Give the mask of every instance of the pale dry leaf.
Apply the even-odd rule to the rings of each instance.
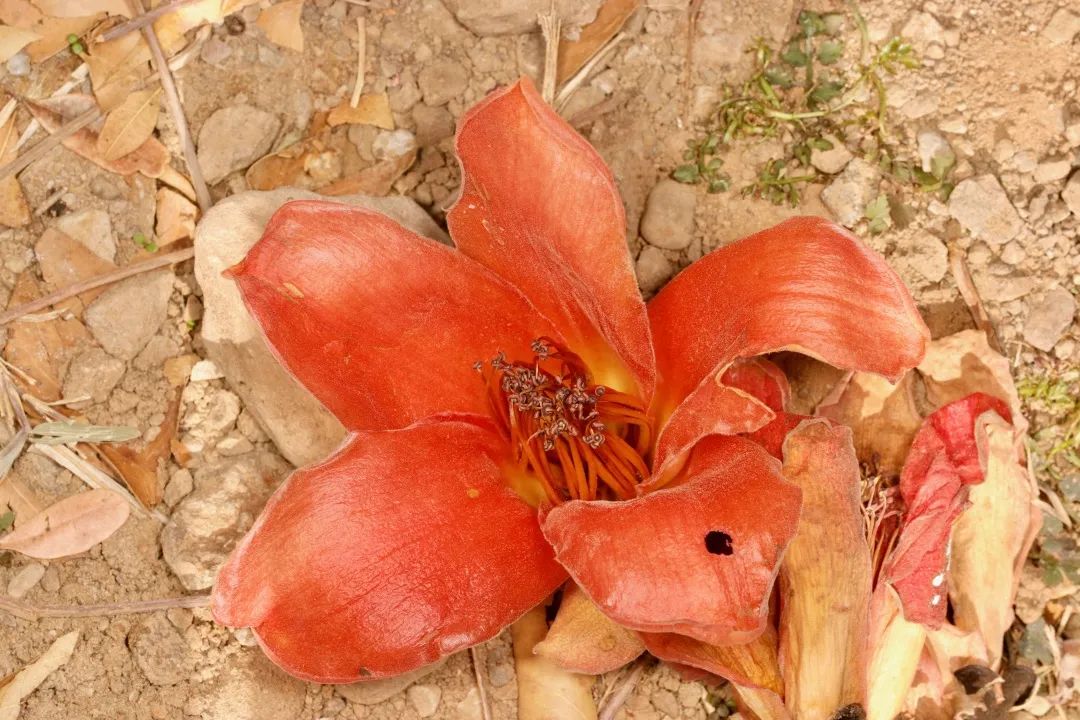
[[[0,62],[5,62],[20,51],[29,44],[40,39],[40,35],[32,30],[4,25],[0,25]]]
[[[868,679],[867,700],[865,707],[868,717],[883,720],[897,717],[903,709],[908,690],[913,683],[926,642],[927,632],[923,625],[908,621],[904,618],[899,599],[894,590],[888,583],[882,583],[875,591],[872,601],[869,639],[871,658]]]
[[[370,125],[392,131],[395,127],[392,113],[386,93],[372,93],[362,95],[356,107],[352,107],[348,100],[344,100],[329,112],[327,119],[328,125],[335,126],[346,124],[359,124]]]
[[[41,12],[48,16],[55,17],[84,17],[102,13],[131,18],[133,13],[125,0],[32,0]]]
[[[22,700],[35,690],[49,675],[67,663],[72,656],[79,637],[79,631],[72,631],[56,639],[45,653],[34,662],[17,673],[4,685],[0,688],[0,720],[17,720]]]
[[[560,669],[553,661],[535,654],[534,649],[547,633],[546,612],[542,605],[531,610],[511,626],[511,632],[518,687],[518,720],[596,720],[597,713],[591,690],[594,678]]]
[[[74,17],[45,17],[31,28],[41,37],[26,47],[27,54],[33,63],[39,63],[62,51],[67,50],[69,46],[68,37],[72,35],[81,37],[103,18],[103,15],[97,14],[92,16]]]
[[[0,23],[11,26],[23,28],[30,28],[42,19],[42,13],[28,0],[0,0]]]
[[[176,435],[179,417],[180,399],[178,395],[171,401],[158,433],[154,439],[141,448],[125,446],[102,445],[97,448],[99,453],[113,466],[132,492],[145,507],[152,508],[160,502],[162,495],[162,488],[158,476],[158,464],[168,457],[172,442]]]
[[[229,12],[223,12],[222,0],[201,0],[183,6],[158,18],[152,26],[165,53],[170,56],[187,44],[186,33],[190,30],[209,24],[220,24]]]
[[[0,180],[0,226],[20,227],[29,223],[31,219],[31,211],[19,182],[15,175],[10,175]],[[14,113],[0,128],[0,165],[6,164],[17,156],[16,144],[19,136],[15,123]]]
[[[384,196],[390,193],[394,183],[400,177],[410,168],[417,158],[417,151],[415,149],[404,155],[381,161],[361,171],[357,174],[318,188],[317,192],[327,195],[334,196],[357,194]]]
[[[562,601],[555,619],[543,640],[535,646],[534,651],[537,655],[550,659],[564,669],[581,673],[596,675],[615,670],[632,661],[644,652],[645,647],[638,634],[617,624],[605,615],[575,584],[571,583],[564,591]]]
[[[49,289],[54,290],[70,286],[115,269],[115,264],[97,255],[82,243],[54,228],[49,228],[40,237],[34,248],[42,276]],[[81,315],[84,308],[107,288],[90,289],[53,307],[71,313],[77,317]]]
[[[577,40],[563,40],[559,46],[557,69],[557,83],[561,84],[570,78],[582,67],[609,41],[614,37],[630,17],[641,5],[641,0],[607,0],[600,8],[594,21],[582,29]]]
[[[156,126],[160,109],[160,88],[132,93],[115,109],[109,113],[98,135],[97,150],[106,162],[112,162],[133,152],[143,145],[151,137]]]
[[[1023,430],[1026,426],[1021,419],[1021,404],[1012,375],[1008,359],[995,351],[990,345],[984,333],[978,330],[965,330],[931,342],[923,359],[917,368],[925,382],[928,400],[935,409],[976,392],[982,392],[1006,401],[1012,411],[1014,425]]]
[[[308,157],[323,151],[325,147],[320,138],[309,138],[290,145],[279,151],[266,155],[255,162],[245,173],[245,179],[249,187],[254,190],[270,190],[285,186],[305,186],[305,165]]]
[[[162,247],[182,239],[193,238],[198,211],[197,206],[187,198],[172,189],[161,187],[157,192],[155,234],[157,244]]]
[[[300,22],[304,0],[283,0],[263,10],[255,23],[265,34],[270,41],[278,45],[301,53],[304,48],[304,40]]]
[[[108,538],[125,523],[130,513],[129,505],[122,497],[107,489],[93,489],[64,499],[24,522],[15,530],[0,539],[0,549],[12,550],[37,559],[53,559],[71,556],[85,551]]]
[[[11,364],[19,368],[35,382],[26,388],[37,397],[48,402],[60,399],[60,374],[58,366],[64,354],[67,345],[58,320],[50,320],[45,322],[13,322],[8,329],[8,340],[3,349],[3,357]],[[32,273],[28,270],[17,277],[8,305],[9,309],[38,298],[42,294]]]
[[[150,58],[150,51],[141,33],[133,32],[108,42],[92,44],[85,60],[88,66],[94,94],[101,108],[105,111],[109,111],[121,104],[128,95],[141,85],[151,73]]]
[[[0,512],[13,511],[16,516],[15,520],[16,524],[37,514],[42,510],[44,506],[33,490],[27,487],[20,479],[9,473],[0,482]]]

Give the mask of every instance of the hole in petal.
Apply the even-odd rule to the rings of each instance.
[[[705,537],[705,545],[708,552],[712,554],[729,556],[733,553],[732,540],[731,536],[724,532],[715,530],[707,533]]]

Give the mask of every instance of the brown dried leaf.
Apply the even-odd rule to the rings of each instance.
[[[641,0],[606,0],[597,13],[596,19],[581,30],[578,40],[563,40],[559,46],[557,70],[557,83],[561,84],[570,78],[596,54],[602,46],[614,37],[630,17],[641,6]]]
[[[49,58],[58,53],[69,48],[68,35],[75,35],[81,37],[103,18],[102,14],[80,17],[45,17],[32,28],[41,38],[26,47],[26,51],[32,63],[38,63]]]
[[[181,194],[168,188],[162,187],[157,192],[155,235],[158,246],[163,247],[182,239],[193,238],[198,211],[197,206]]]
[[[20,51],[29,44],[41,38],[39,34],[29,29],[0,25],[0,62],[5,62]]]
[[[98,151],[98,133],[89,127],[85,127],[63,140],[64,146],[109,171],[123,175],[129,175],[139,172],[151,178],[159,177],[168,166],[169,158],[168,150],[152,136],[133,152],[114,160],[106,160]],[[59,98],[27,102],[27,106],[33,115],[49,133],[54,133],[68,120],[95,106],[93,98],[86,95],[70,94]]]
[[[304,0],[283,0],[262,11],[257,19],[256,24],[266,35],[270,41],[280,46],[300,52],[304,50],[304,40],[300,22]]]
[[[0,23],[10,26],[25,28],[30,28],[42,19],[39,9],[28,0],[0,0]]]
[[[924,358],[917,369],[923,375],[926,386],[928,400],[934,409],[977,392],[989,394],[1006,402],[1014,414],[1014,424],[1019,423],[1022,412],[1021,405],[1012,376],[1008,359],[991,348],[985,334],[972,328],[931,342]]]
[[[133,152],[143,145],[151,137],[156,126],[160,108],[160,89],[140,91],[130,94],[119,106],[108,114],[98,136],[97,151],[106,162],[112,162]]]
[[[982,483],[971,486],[969,493],[970,506],[961,514],[954,527],[952,542],[952,560],[949,570],[949,586],[955,625],[963,631],[978,633],[984,641],[991,667],[996,667],[1001,657],[1004,636],[1013,621],[1013,606],[1025,559],[1041,523],[1041,514],[1035,503],[1039,495],[1033,479],[1021,463],[1023,435],[993,412],[982,415],[976,422],[976,439],[982,457],[985,478]]]
[[[16,720],[19,714],[22,700],[31,693],[53,672],[67,663],[72,656],[79,637],[79,631],[75,630],[68,633],[55,640],[44,654],[34,662],[12,676],[10,680],[0,687],[0,720]]]
[[[14,174],[0,180],[0,225],[11,227],[20,227],[29,223],[31,219],[31,212],[20,184]],[[0,127],[0,165],[6,164],[15,158],[17,154],[15,145],[19,135],[15,123],[14,113],[5,124]]]
[[[362,94],[356,107],[352,107],[349,100],[344,100],[329,112],[327,119],[328,125],[335,126],[346,124],[359,124],[370,125],[389,130],[393,130],[395,126],[392,113],[386,93]]]
[[[58,365],[65,346],[64,339],[60,332],[58,322],[54,320],[35,322],[20,320],[9,324],[9,336],[3,351],[4,358],[34,380],[36,384],[26,389],[43,401],[54,401],[60,398],[60,373]],[[9,301],[8,309],[33,300],[41,295],[37,282],[28,270],[18,276]]]
[[[71,556],[85,551],[108,538],[124,524],[130,512],[130,506],[122,497],[106,489],[94,489],[61,500],[20,525],[17,529],[0,539],[0,549],[12,550],[37,559],[53,559]]]
[[[41,12],[48,16],[55,17],[82,17],[103,13],[130,18],[133,13],[125,0],[33,0]]]
[[[511,631],[518,686],[518,720],[596,720],[597,714],[591,691],[592,677],[569,672],[558,667],[553,661],[535,654],[534,649],[547,633],[545,609],[542,605],[528,612],[511,626]]]
[[[277,152],[264,156],[254,163],[245,173],[245,179],[249,187],[254,190],[271,190],[279,187],[299,185],[304,174],[305,160],[309,154],[321,151],[323,147],[321,140],[317,138],[310,138],[293,144]]]
[[[558,612],[544,639],[535,646],[534,653],[553,661],[563,669],[584,674],[597,675],[617,669],[632,661],[645,651],[645,646],[636,633],[617,624],[606,616],[575,584],[571,583],[564,592]]]
[[[114,264],[98,256],[81,243],[54,228],[49,228],[42,235],[35,246],[35,253],[44,279],[50,289],[55,290],[71,285],[115,269]],[[78,316],[82,314],[84,307],[106,289],[98,287],[54,306]]]
[[[39,513],[45,507],[36,494],[14,475],[10,473],[0,481],[0,515],[11,510],[15,513],[15,521],[16,527],[23,521]]]
[[[405,155],[379,162],[350,177],[347,177],[317,189],[319,193],[332,196],[359,194],[382,196],[389,194],[395,181],[408,170],[416,160],[417,153],[415,149]]]
[[[915,435],[922,422],[914,397],[914,377],[909,372],[895,386],[879,376],[869,373],[854,373],[840,391],[835,401],[819,406],[817,413],[853,430],[856,455],[860,461],[887,475],[899,475]]]
[[[141,33],[133,32],[111,41],[93,44],[90,49],[91,53],[85,57],[90,73],[94,94],[103,110],[110,111],[120,105],[129,94],[142,85],[151,72],[149,48]]]
[[[101,444],[96,447],[98,451],[117,471],[131,490],[145,507],[152,508],[160,502],[162,490],[157,472],[159,462],[168,458],[172,441],[175,437],[178,423],[180,401],[178,396],[171,401],[166,413],[166,417],[154,439],[138,450],[126,445]]]

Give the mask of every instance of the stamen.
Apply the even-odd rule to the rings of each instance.
[[[632,395],[592,383],[590,373],[581,358],[546,336],[532,342],[532,362],[509,362],[502,352],[487,362],[474,365],[484,381],[493,416],[503,427],[514,449],[514,458],[522,469],[538,478],[549,501],[555,504],[571,499],[630,498],[636,494],[636,485],[650,476],[646,459],[653,433],[643,403]]]

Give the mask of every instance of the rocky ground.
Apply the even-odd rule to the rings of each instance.
[[[860,3],[871,43],[903,35],[917,51],[921,65],[886,77],[890,146],[924,168],[950,153],[949,197],[899,182],[868,159],[857,126],[812,160],[818,176],[803,189],[799,208],[740,194],[766,160],[790,153],[790,134],[725,146],[719,153],[732,188],[716,193],[670,179],[688,143],[706,134],[722,87],[740,83],[754,71],[747,49],[758,36],[779,45],[793,33],[802,4],[789,0],[749,3],[704,0],[692,28],[682,0],[646,0],[627,22],[624,38],[570,98],[562,111],[611,165],[627,207],[629,245],[643,292],[651,295],[679,270],[711,250],[798,212],[829,215],[855,230],[890,259],[941,332],[969,323],[949,262],[949,248],[964,252],[975,284],[1030,403],[1041,482],[1060,502],[1047,501],[1048,522],[1025,583],[1016,638],[1023,653],[1051,668],[1053,644],[1023,624],[1048,626],[1052,638],[1080,638],[1068,572],[1076,573],[1075,536],[1067,530],[1080,502],[1076,448],[1080,270],[1080,9],[1063,0],[939,0]],[[169,597],[208,591],[217,568],[284,474],[336,444],[342,430],[318,408],[285,395],[274,372],[230,384],[222,374],[252,361],[245,349],[250,333],[213,272],[225,255],[134,277],[82,300],[82,324],[55,326],[53,399],[67,398],[94,423],[135,427],[152,439],[178,396],[181,420],[171,455],[159,470],[165,522],[134,515],[106,542],[73,559],[43,563],[0,552],[0,590],[36,604],[82,604]],[[270,41],[258,21],[265,2],[250,6],[210,29],[176,78],[215,202],[249,188],[254,161],[309,134],[313,117],[349,98],[356,69],[357,17],[366,20],[367,91],[387,95],[395,130],[360,124],[335,127],[295,180],[307,188],[323,186],[369,165],[418,151],[417,161],[388,188],[400,211],[435,236],[460,179],[451,147],[456,118],[495,86],[540,73],[544,43],[533,19],[547,3],[458,0],[308,0],[302,11],[303,51]],[[25,701],[21,718],[199,718],[214,720],[480,718],[480,703],[468,654],[457,655],[414,684],[336,687],[300,683],[281,674],[263,658],[250,633],[215,626],[205,609],[172,609],[165,613],[28,622],[0,613],[0,678],[37,658],[55,637],[76,628],[82,635],[72,660]],[[96,272],[148,255],[144,239],[162,237],[155,180],[113,174],[67,150],[56,149],[18,175],[30,208],[41,210],[27,226],[0,231],[0,298],[12,305],[69,282],[88,266]],[[632,720],[715,717],[709,688],[652,667],[618,717]],[[80,480],[45,456],[23,453],[0,486],[0,500],[42,507],[84,488]],[[0,69],[0,87],[35,98],[52,93],[78,63],[67,55],[34,65],[18,54]],[[509,639],[500,636],[477,653],[496,718],[513,718],[517,691]],[[183,168],[176,128],[163,111],[156,132]],[[5,359],[17,367],[30,356],[16,340],[22,323],[7,331]],[[883,194],[889,202],[887,226],[871,233],[869,205]],[[49,230],[59,230],[84,248],[74,255]],[[1024,712],[1065,718],[1064,711],[1037,704]],[[586,20],[599,1],[573,4]],[[808,8],[848,12],[841,2]]]

